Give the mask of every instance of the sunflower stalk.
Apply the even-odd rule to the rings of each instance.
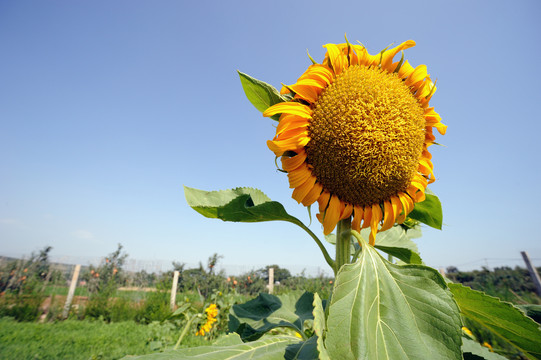
[[[335,268],[335,261],[333,260],[325,247],[316,235],[307,227],[301,222],[292,222],[297,225],[307,232],[313,239],[321,250],[324,257],[329,266],[334,270]]]
[[[191,318],[186,314],[184,314],[187,320],[187,322],[174,347],[174,350],[176,350],[179,346],[185,336],[190,328],[195,319],[199,318],[200,316],[200,314],[196,314],[191,317]]]
[[[352,262],[351,261],[351,254],[350,250],[351,246],[351,217],[340,220],[337,225],[336,245],[336,249],[335,268],[334,267],[335,277],[342,265]]]

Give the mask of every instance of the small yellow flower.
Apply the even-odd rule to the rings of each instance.
[[[488,348],[491,352],[493,352],[493,348],[492,347],[489,343],[485,342],[483,342],[482,346],[484,346]]]
[[[201,326],[199,330],[196,332],[196,336],[203,336],[207,333],[208,335],[212,329],[214,323],[217,322],[218,309],[216,304],[211,304],[204,310],[207,314],[207,320],[205,324]]]
[[[462,331],[467,335],[472,338],[474,338],[474,336],[472,332],[466,327],[462,327]]]

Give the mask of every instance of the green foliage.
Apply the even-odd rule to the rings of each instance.
[[[253,342],[245,343],[235,334],[230,334],[227,338],[214,346],[204,346],[179,350],[172,350],[154,354],[134,357],[129,358],[136,360],[157,359],[173,359],[182,360],[197,359],[220,360],[233,358],[240,360],[283,360],[285,351],[288,346],[298,342],[297,338],[289,336],[273,336],[265,337]]]
[[[282,220],[298,224],[302,223],[298,219],[288,214],[279,202],[271,201],[264,193],[257,189],[249,188],[240,188],[218,191],[206,191],[185,187],[184,188],[186,199],[189,205],[195,210],[204,216],[210,218],[217,218],[224,221],[243,222],[256,222]]]
[[[71,359],[75,360],[100,359],[117,359],[130,354],[144,354],[162,349],[171,344],[177,334],[175,328],[164,325],[155,324],[151,326],[145,325],[139,325],[133,322],[125,322],[110,324],[98,321],[88,321],[68,320],[61,322],[38,324],[40,323],[19,323],[7,318],[1,318],[0,325],[0,358],[5,359]],[[200,345],[204,343],[191,334],[186,344],[191,346]],[[152,349],[151,344],[162,343],[161,347]]]
[[[541,304],[541,298],[535,294],[536,289],[534,284],[527,269],[516,267],[513,269],[509,267],[498,267],[491,270],[485,268],[468,272],[461,271],[455,267],[449,267],[446,269],[447,277],[454,282],[458,282],[473,289],[485,292],[489,295],[497,297],[503,300],[521,304]]]
[[[305,322],[308,320],[313,320],[312,310],[313,294],[306,292],[299,296],[294,293],[278,296],[262,293],[257,298],[240,305],[233,306],[229,317],[229,331],[238,333],[241,337],[243,341],[252,341],[258,339],[270,330],[277,328],[288,328],[305,338],[307,337],[305,333],[307,330]]]
[[[283,102],[288,100],[286,97],[281,95],[275,88],[268,84],[252,77],[239,71],[238,72],[242,86],[248,99],[257,110],[264,112],[269,107],[277,103]],[[278,122],[279,118],[278,114],[270,117]]]
[[[39,318],[40,312],[40,307],[43,297],[41,294],[17,295],[19,294],[8,294],[0,298],[0,317],[12,317],[18,321],[23,321],[30,322],[35,321]]]
[[[357,263],[345,265],[338,273],[327,320],[327,335],[325,343],[330,358],[345,359],[400,359],[404,358],[461,359],[460,319],[458,315],[458,310],[443,279],[436,270],[421,265],[408,265],[400,266],[389,263],[373,248],[366,243],[362,243],[363,251]]]
[[[506,358],[496,353],[490,352],[488,348],[482,346],[477,342],[464,337],[462,338],[463,342],[462,349],[464,353],[464,359],[466,360],[470,358],[473,359],[497,360],[505,360]]]
[[[36,321],[40,314],[40,306],[45,296],[45,289],[53,273],[50,269],[49,256],[52,247],[46,245],[38,254],[32,253],[29,259],[11,261],[4,265],[0,270],[0,316],[9,316],[14,318],[19,321]]]
[[[117,314],[113,314],[113,310],[115,305],[111,306],[112,299],[120,285],[120,279],[122,275],[122,267],[128,255],[122,251],[123,247],[121,244],[118,244],[117,249],[106,257],[101,263],[99,267],[95,268],[92,265],[89,272],[90,276],[88,280],[88,286],[90,294],[89,301],[85,310],[85,316],[95,318],[101,318],[107,321],[112,321],[113,317],[119,320]],[[118,306],[122,306],[121,302]]]
[[[459,284],[449,284],[449,287],[460,309],[461,315],[467,319],[490,331],[498,337],[504,340],[531,359],[541,359],[541,330],[538,324],[528,317],[522,312],[511,304],[503,302],[496,298],[492,297]]]
[[[326,337],[326,322],[325,305],[320,298],[318,294],[314,294],[314,300],[313,304],[314,310],[313,309],[314,321],[314,336],[317,337],[316,344],[317,342],[317,348],[319,355],[319,359],[324,360],[330,360],[330,359],[324,344],[324,340]]]
[[[170,293],[163,291],[156,291],[152,292],[148,292],[145,299],[144,303],[140,309],[137,313],[134,318],[138,323],[147,324],[156,321],[160,322],[165,320],[171,315],[171,311],[169,303],[170,299]]]
[[[424,201],[419,203],[416,203],[413,209],[408,216],[413,219],[417,220],[425,224],[437,229],[442,229],[443,219],[442,208],[441,203],[438,197],[430,193],[426,193],[426,197]]]

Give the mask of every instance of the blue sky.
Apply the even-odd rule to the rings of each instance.
[[[431,187],[444,204],[444,231],[426,229],[418,244],[425,263],[439,268],[454,265],[465,269],[504,265],[522,265],[519,251],[528,251],[536,266],[541,266],[541,243],[538,228],[541,174],[538,157],[541,150],[539,113],[541,76],[538,68],[541,4],[537,1],[414,1],[408,2],[316,1],[268,2],[244,1],[129,1],[0,1],[0,245],[0,255],[21,256],[51,244],[54,256],[91,257],[104,256],[122,243],[131,258],[196,263],[216,252],[224,256],[222,263],[255,267],[276,263],[286,267],[327,267],[316,245],[301,230],[288,223],[233,224],[204,218],[186,206],[182,185],[209,190],[246,186],[259,188],[286,207],[291,214],[308,223],[307,210],[291,199],[286,176],[276,171],[273,154],[266,148],[266,140],[273,138],[275,122],[262,117],[244,97],[236,69],[279,87],[280,83],[293,84],[310,63],[305,50],[320,62],[324,55],[323,43],[342,43],[346,32],[350,41],[360,40],[371,53],[412,38],[418,45],[405,53],[412,65],[426,64],[433,79],[438,79],[438,90],[431,102],[449,127],[447,134],[436,139],[446,147],[432,148],[437,180]],[[311,229],[321,234],[320,224],[312,223]]]

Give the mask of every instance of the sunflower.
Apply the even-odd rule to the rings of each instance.
[[[413,68],[403,57],[398,61],[394,61],[395,54],[415,45],[415,41],[409,40],[391,49],[386,49],[375,55],[370,55],[363,45],[352,45],[346,40],[346,44],[327,44],[324,61],[320,64],[313,62],[295,84],[282,87],[281,94],[290,94],[290,100],[270,106],[263,115],[269,117],[281,113],[274,139],[267,142],[268,147],[281,159],[283,170],[287,172],[293,199],[307,207],[318,201],[319,209],[318,218],[326,235],[332,232],[340,220],[353,217],[351,225],[354,230],[370,227],[370,243],[374,244],[376,234],[404,221],[416,203],[424,200],[427,184],[434,181],[433,166],[428,148],[435,140],[433,128],[445,135],[446,127],[429,103],[436,89],[424,64]]]
[[[213,325],[213,324],[217,322],[218,309],[216,304],[211,304],[204,310],[207,314],[207,319],[205,323],[199,329],[196,334],[196,336],[204,336],[207,332],[207,334],[211,332]]]

